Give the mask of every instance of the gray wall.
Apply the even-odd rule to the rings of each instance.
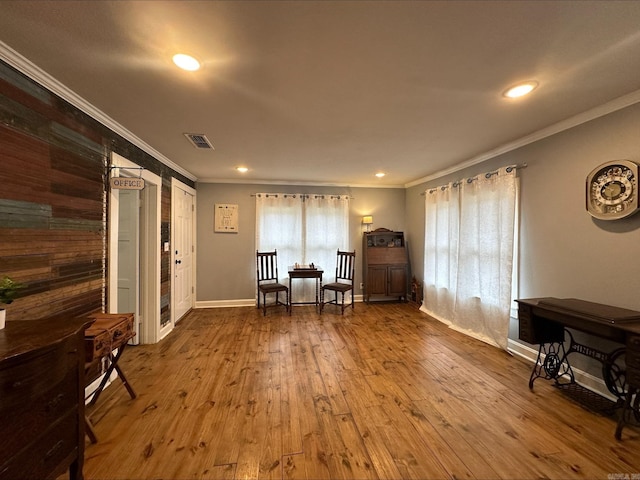
[[[640,311],[640,213],[626,219],[615,221],[594,220],[585,210],[586,177],[592,169],[608,160],[627,159],[640,162],[640,103],[492,159],[456,174],[406,189],[407,224],[414,240],[411,246],[414,274],[422,280],[424,240],[419,237],[424,230],[424,197],[419,194],[427,188],[442,185],[451,180],[465,177],[492,170],[498,166],[527,163],[528,167],[518,171],[521,182],[520,229],[519,298],[545,297],[576,298]],[[571,363],[598,376],[600,364],[579,357]],[[576,340],[610,351],[612,344],[577,333]],[[517,340],[517,320],[513,320],[509,337]]]
[[[252,194],[263,192],[349,194],[352,198],[350,205],[350,248],[356,250],[356,295],[362,294],[359,285],[362,280],[362,233],[365,229],[361,224],[362,215],[371,215],[375,218],[373,228],[385,227],[392,230],[405,231],[405,190],[401,188],[394,189],[277,185],[199,183],[197,187],[197,280],[196,301],[201,305],[207,302],[216,302],[220,304],[239,303],[255,297],[255,199]],[[214,233],[214,207],[216,203],[238,204],[239,208],[239,233]],[[335,268],[331,264],[323,268]],[[280,269],[287,267],[280,265]]]
[[[447,183],[451,179],[461,178],[492,170],[497,166],[526,163],[529,167],[519,170],[521,185],[520,229],[520,298],[548,296],[581,298],[586,300],[640,310],[640,213],[626,219],[615,221],[594,220],[585,210],[586,177],[592,169],[606,161],[618,159],[629,159],[640,163],[640,103],[524,147],[450,176],[406,189],[407,222],[414,240],[411,253],[414,259],[414,273],[422,279],[424,239],[419,239],[419,233],[424,231],[424,197],[419,194],[427,188]]]

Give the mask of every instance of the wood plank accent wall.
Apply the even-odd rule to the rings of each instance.
[[[33,319],[61,314],[75,316],[105,309],[107,287],[106,267],[108,259],[107,210],[108,189],[107,172],[111,152],[115,152],[162,177],[162,240],[169,241],[171,214],[171,180],[172,176],[195,189],[194,182],[168,167],[69,103],[55,95],[0,60],[0,278],[6,275],[26,285],[20,297],[7,307],[8,320]],[[163,253],[161,266],[162,322],[168,321],[170,309],[170,255]]]
[[[171,252],[165,252],[162,249],[161,256],[161,317],[160,321],[162,326],[170,322],[171,280]],[[161,194],[161,243],[170,242],[171,234],[171,209],[172,187],[170,179],[163,178]]]

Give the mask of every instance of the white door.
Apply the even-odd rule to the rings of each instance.
[[[172,207],[173,213],[172,217],[173,259],[173,280],[172,285],[173,299],[172,306],[174,322],[176,322],[192,308],[194,303],[194,285],[193,281],[195,249],[193,232],[195,204],[193,191],[177,182],[172,185]]]
[[[135,343],[140,338],[139,323],[139,283],[140,279],[139,244],[140,231],[139,194],[138,190],[120,190],[119,195],[118,238],[118,261],[117,276],[118,280],[117,293],[117,313],[135,313],[134,327],[136,332]]]

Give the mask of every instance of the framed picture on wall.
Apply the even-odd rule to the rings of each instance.
[[[214,213],[214,232],[231,233],[238,233],[238,204],[215,204]]]

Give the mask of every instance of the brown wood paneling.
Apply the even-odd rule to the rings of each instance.
[[[171,252],[166,252],[162,249],[161,256],[161,325],[167,324],[170,320],[171,310],[170,312],[171,294]],[[171,210],[172,206],[171,201],[172,194],[171,179],[163,179],[161,193],[161,243],[167,242],[171,245]]]
[[[0,276],[8,275],[25,285],[19,298],[7,307],[9,320],[34,319],[61,314],[75,316],[103,309],[105,271],[104,266],[105,235],[104,212],[105,187],[103,180],[105,160],[96,161],[96,153],[78,154],[90,150],[83,144],[66,152],[60,144],[52,146],[49,142],[54,135],[49,135],[46,128],[39,124],[39,139],[30,132],[25,133],[0,125],[0,152],[2,163],[0,182],[9,188],[3,188],[0,204]]]
[[[30,320],[43,318],[60,314],[66,314],[73,317],[96,311],[100,311],[102,307],[102,290],[103,282],[101,278],[97,280],[85,282],[79,282],[66,286],[61,286],[53,281],[50,285],[50,289],[36,293],[29,294],[16,300],[9,306],[8,313],[12,319]]]
[[[102,160],[99,155],[90,155],[91,158],[83,157],[55,146],[51,146],[51,166],[54,171],[70,174],[74,177],[78,177],[91,182],[102,183],[104,178],[104,173],[101,168]]]
[[[111,152],[116,152],[154,173],[162,177],[161,212],[163,241],[170,241],[171,203],[171,177],[176,178],[194,188],[193,182],[143,151],[80,110],[0,61],[0,277],[7,275],[25,284],[23,296],[7,307],[9,320],[34,319],[58,314],[81,315],[103,309],[106,295],[106,256],[107,228],[106,219],[107,185],[105,180]],[[170,253],[163,253],[161,268],[162,295],[161,304],[163,324],[170,319]]]
[[[0,228],[0,257],[19,255],[23,256],[47,254],[63,254],[71,257],[76,256],[80,257],[88,255],[88,251],[102,253],[102,237],[100,232],[92,231],[61,230],[55,231],[36,229],[10,229]]]
[[[37,203],[42,203],[48,191],[49,185],[49,180],[43,173],[47,172],[49,167],[49,149],[47,144],[32,137],[4,126],[0,124],[0,160],[2,167],[0,171],[0,183],[2,187],[2,198],[26,201]]]

